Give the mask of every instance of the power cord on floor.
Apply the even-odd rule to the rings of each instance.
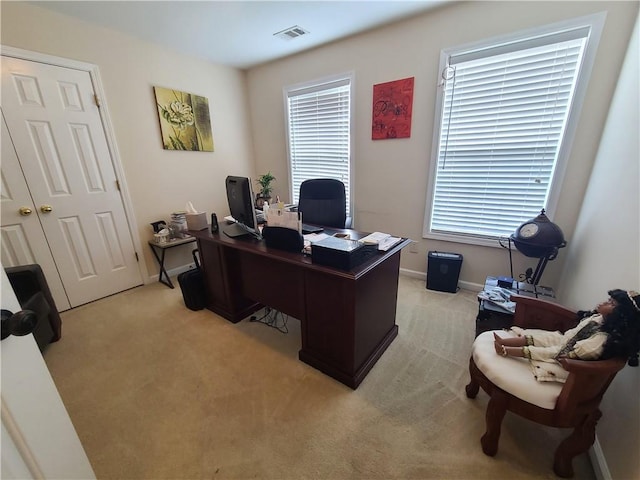
[[[288,329],[287,325],[288,319],[288,315],[286,315],[281,312],[276,310],[269,307],[265,307],[262,317],[258,318],[254,315],[250,317],[250,322],[256,322],[261,323],[275,329],[284,334],[288,334]]]

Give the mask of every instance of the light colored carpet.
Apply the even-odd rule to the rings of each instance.
[[[63,339],[46,350],[45,358],[98,479],[513,479],[556,478],[552,471],[553,449],[568,432],[535,425],[508,413],[504,421],[498,456],[491,458],[482,453],[479,440],[483,432],[487,396],[481,391],[475,400],[466,399],[464,388],[468,380],[468,357],[473,337],[477,303],[475,293],[466,291],[450,294],[426,290],[423,280],[401,276],[397,313],[399,335],[355,392],[297,359],[301,343],[299,321],[290,318],[288,335],[258,323],[231,323],[206,310],[195,312],[185,309],[179,288],[172,290],[158,283],[141,287],[63,313]],[[595,479],[587,454],[575,458],[576,479]]]

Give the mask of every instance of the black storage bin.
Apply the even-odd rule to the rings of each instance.
[[[203,273],[200,267],[200,263],[198,258],[199,254],[198,249],[193,249],[192,254],[196,268],[179,274],[177,278],[181,289],[185,306],[191,310],[195,311],[204,309],[207,304],[207,295],[205,286]]]
[[[432,290],[453,293],[457,292],[457,286],[463,258],[462,254],[443,252],[429,251],[428,256],[427,275],[426,288]]]

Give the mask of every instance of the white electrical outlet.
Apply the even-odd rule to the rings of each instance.
[[[418,242],[412,241],[412,242],[409,247],[409,252],[412,253],[418,253]]]

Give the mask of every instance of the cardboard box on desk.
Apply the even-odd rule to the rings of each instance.
[[[350,270],[358,266],[363,263],[373,255],[378,253],[376,246],[367,246],[357,241],[330,236],[326,238],[311,244],[311,252],[312,262],[318,264],[332,267],[343,270]]]
[[[190,230],[203,230],[208,228],[207,218],[206,217],[206,213],[202,212],[197,213],[188,213],[185,215],[187,224],[187,228]]]

